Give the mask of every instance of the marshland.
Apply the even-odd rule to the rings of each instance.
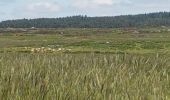
[[[105,29],[95,28],[69,28],[65,29],[61,28],[56,29],[52,28],[46,29],[39,28],[33,29],[10,29],[12,28],[1,29],[0,36],[0,99],[5,100],[23,100],[27,99],[34,100],[97,100],[169,100],[170,98],[170,33],[168,27],[160,27],[156,28],[109,28]]]

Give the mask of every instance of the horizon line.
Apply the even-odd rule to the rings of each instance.
[[[27,19],[28,20],[41,19],[47,19],[58,18],[62,18],[73,17],[80,16],[84,17],[82,16],[86,17],[84,16],[89,17],[93,17],[91,18],[96,17],[114,17],[127,16],[134,16],[139,15],[150,14],[163,13],[170,13],[169,11],[161,11],[157,12],[150,12],[146,13],[148,12],[144,13],[132,14],[123,14],[117,15],[113,16],[115,15],[111,16],[113,15],[107,15],[109,16],[105,15],[101,16],[103,15],[99,16],[101,15],[97,16],[89,16],[85,14],[86,15],[81,14],[66,16],[62,16],[58,17],[60,16],[56,17],[44,17],[30,18],[17,18],[11,19],[1,20],[0,23],[6,21],[19,20]]]

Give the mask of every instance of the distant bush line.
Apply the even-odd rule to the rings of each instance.
[[[115,28],[134,27],[153,27],[166,26],[170,26],[170,12],[160,12],[158,13],[140,14],[136,15],[132,15],[116,16],[96,17],[80,16],[82,15],[76,16],[67,17],[57,18],[45,18],[31,19],[27,19],[9,20],[0,22],[0,28]]]

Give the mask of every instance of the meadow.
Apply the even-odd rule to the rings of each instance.
[[[169,100],[170,98],[170,56],[170,32],[169,28],[162,27],[160,28],[141,28],[119,29],[10,29],[12,28],[4,29],[0,29],[0,99],[3,100],[73,100]]]

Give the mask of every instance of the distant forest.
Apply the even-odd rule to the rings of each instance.
[[[9,20],[0,22],[0,28],[29,28],[33,27],[38,28],[115,28],[134,27],[153,27],[166,26],[170,26],[170,12],[160,12],[158,13],[140,14],[136,15],[132,15],[114,16],[98,17],[94,17],[80,16],[75,16],[59,18],[45,18],[31,19],[27,19]]]

